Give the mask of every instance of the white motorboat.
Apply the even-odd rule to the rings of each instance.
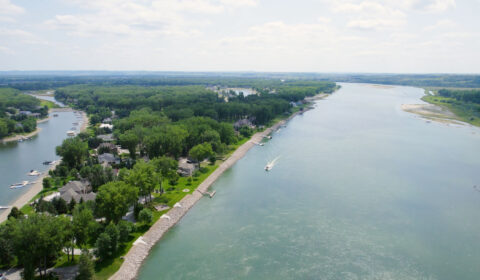
[[[10,186],[10,190],[11,189],[21,188],[25,186],[30,182],[28,181],[23,181],[20,183],[13,184]]]
[[[276,162],[279,158],[278,156],[277,158],[276,158],[273,160],[267,163],[267,164],[264,169],[266,170],[264,171],[271,171],[269,170],[273,169],[274,166]]]
[[[31,170],[29,174],[27,175],[32,176],[38,176],[42,174],[38,171],[36,170],[35,170]]]
[[[5,206],[0,206],[0,210],[8,209],[11,207]]]

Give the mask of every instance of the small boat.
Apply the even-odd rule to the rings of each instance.
[[[51,161],[45,161],[41,164],[45,165],[49,165],[53,162]]]
[[[11,207],[5,206],[0,206],[0,210],[8,209]]]
[[[10,190],[11,189],[21,188],[25,186],[30,182],[28,181],[23,181],[20,183],[13,184],[10,186]]]
[[[264,171],[271,171],[269,170],[273,169],[274,166],[276,162],[279,158],[278,156],[277,158],[276,158],[273,160],[267,163],[267,164],[264,169],[266,170]]]
[[[261,146],[264,146],[264,143],[260,143],[257,145]]]
[[[58,114],[53,114],[53,117],[58,117]]]
[[[272,139],[272,136],[270,135],[266,135],[268,136],[264,136],[264,138],[268,139]]]
[[[78,125],[78,122],[74,122],[74,123],[71,124],[73,125]]]
[[[70,136],[75,136],[76,134],[76,132],[71,130],[69,130],[68,132],[67,130],[67,135]]]
[[[32,176],[38,176],[42,174],[38,171],[36,170],[35,170],[31,170],[29,174],[27,175]]]

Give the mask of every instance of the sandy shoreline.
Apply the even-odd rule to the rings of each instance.
[[[38,134],[42,129],[38,127],[37,127],[35,131],[31,132],[32,133],[16,135],[2,139],[2,143],[5,143],[17,141],[21,139],[28,138],[32,137]]]
[[[416,114],[424,118],[429,120],[434,121],[441,123],[459,124],[461,125],[466,123],[458,121],[456,115],[450,111],[442,107],[438,106],[434,104],[402,104],[401,109],[406,112]]]
[[[192,194],[187,194],[179,203],[183,206],[180,208],[175,207],[167,212],[168,218],[159,219],[145,234],[137,239],[132,247],[124,257],[124,261],[120,269],[109,279],[118,280],[135,279],[144,261],[147,257],[153,247],[171,227],[178,223],[185,214],[204,196],[200,193],[206,192],[211,185],[227,170],[243,157],[246,153],[266,136],[275,131],[297,115],[307,111],[312,108],[311,106],[303,111],[296,112],[286,119],[278,122],[274,125],[261,132],[254,134],[247,142],[242,145],[208,177],[202,182]],[[326,97],[327,95],[318,94],[313,100]]]
[[[47,176],[49,170],[53,170],[61,161],[57,161],[54,165],[50,166],[49,169],[44,172],[36,178],[35,183],[30,186],[28,191],[15,200],[11,205],[9,205],[10,209],[5,209],[0,212],[0,223],[4,222],[7,218],[11,208],[14,207],[20,208],[29,203],[31,199],[33,199],[43,188],[43,178]],[[82,124],[80,130],[84,132],[88,125],[88,118],[86,113],[82,111]],[[65,108],[61,111],[67,111]],[[68,110],[72,110],[70,107]]]
[[[35,183],[32,184],[26,193],[23,194],[10,205],[10,209],[3,210],[0,214],[0,223],[3,223],[7,218],[11,208],[14,207],[20,208],[29,203],[31,199],[37,195],[43,188],[43,178],[44,178],[49,175],[48,174],[49,170],[53,170],[59,163],[60,162],[56,162],[55,164],[49,167],[49,169],[44,172],[39,176],[36,178]]]

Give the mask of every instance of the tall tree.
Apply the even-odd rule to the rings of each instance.
[[[81,166],[88,156],[88,144],[77,137],[73,138],[68,138],[63,141],[62,145],[57,147],[56,150],[57,155],[62,156],[62,161],[66,163],[69,168],[75,168]]]
[[[115,182],[110,182],[104,185],[100,186],[95,200],[96,204],[96,210],[100,216],[102,216],[106,218],[108,222],[112,221],[117,222],[128,212],[129,206],[136,202],[138,195],[138,189],[124,182],[120,181],[113,181]]]

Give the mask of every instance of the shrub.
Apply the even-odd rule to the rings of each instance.
[[[52,185],[51,179],[52,180],[50,177],[44,177],[42,182],[44,190],[45,189],[47,189],[51,187]]]
[[[144,208],[146,209],[141,210],[139,214],[139,221],[145,223],[143,224],[148,224],[152,222],[153,218],[153,215],[150,209]]]

